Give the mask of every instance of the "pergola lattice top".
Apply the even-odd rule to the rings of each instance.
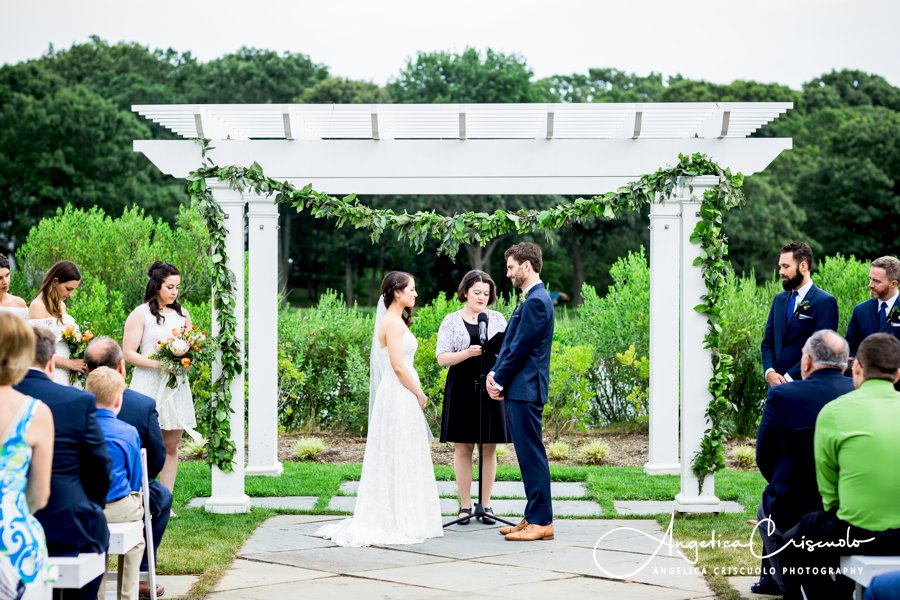
[[[307,140],[450,139],[681,139],[690,138],[715,139],[747,137],[792,107],[792,103],[725,103],[703,102],[699,103],[476,104],[339,104],[143,105],[133,106],[134,111],[185,138],[206,138],[214,140],[289,139]]]

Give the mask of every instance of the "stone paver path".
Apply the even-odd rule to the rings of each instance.
[[[598,503],[587,499],[587,491],[583,483],[571,482],[551,482],[554,515],[561,517],[580,517],[601,516],[602,510]],[[524,512],[526,502],[524,484],[520,481],[501,481],[494,484],[491,505],[496,515],[520,517]],[[355,496],[359,485],[359,481],[348,481],[341,484],[338,496],[332,497],[328,505],[328,509],[337,512],[352,512],[355,506]],[[442,497],[440,501],[442,515],[458,515],[457,487],[454,481],[437,481],[438,492]],[[473,482],[471,490],[473,501],[477,501],[478,488],[477,482]]]
[[[332,516],[310,515],[287,515],[270,518],[257,530],[240,551],[236,560],[208,598],[213,600],[317,598],[356,600],[377,597],[404,599],[455,598],[464,593],[467,598],[515,599],[541,597],[575,600],[582,598],[661,599],[714,598],[701,575],[695,572],[687,561],[657,548],[664,532],[654,520],[558,520],[554,523],[556,540],[524,543],[509,542],[499,535],[496,527],[475,523],[447,528],[444,536],[418,545],[359,548],[342,548],[311,534],[326,521],[336,519]]]

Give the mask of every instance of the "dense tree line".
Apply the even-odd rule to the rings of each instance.
[[[900,90],[875,74],[840,70],[818,77],[796,90],[781,85],[739,80],[725,85],[654,73],[642,76],[607,68],[537,80],[522,56],[486,51],[420,53],[406,63],[386,86],[338,77],[306,55],[245,48],[204,64],[185,51],[149,49],[137,44],[110,44],[96,37],[63,50],[51,50],[37,59],[0,67],[0,250],[14,252],[37,222],[65,204],[86,208],[97,205],[113,216],[136,204],[152,215],[173,221],[186,197],[183,183],[161,175],[144,157],[131,151],[132,139],[172,137],[170,133],[130,112],[131,104],[178,103],[332,103],[793,101],[794,109],[754,135],[793,137],[795,150],[783,154],[765,172],[747,179],[748,206],[727,216],[735,269],[768,277],[779,245],[792,238],[808,239],[819,254],[853,254],[865,260],[896,251],[900,197],[897,181],[900,170]],[[427,251],[418,255],[388,239],[374,249],[366,233],[348,229],[333,231],[307,215],[282,213],[282,248],[284,284],[298,303],[312,302],[327,288],[339,289],[349,299],[371,304],[383,268],[403,268],[419,274],[419,290],[453,289],[461,274],[472,266],[487,268],[501,280],[503,238],[485,248],[470,247],[454,261]],[[555,233],[547,247],[545,278],[557,289],[577,296],[584,281],[603,287],[609,280],[609,267],[619,255],[647,243],[647,215],[633,215],[614,223],[592,222]],[[537,207],[568,200],[557,197],[379,197],[363,198],[374,205],[453,212],[470,208]]]

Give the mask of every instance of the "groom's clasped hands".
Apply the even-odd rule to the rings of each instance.
[[[497,400],[504,400],[502,393],[502,389],[498,386],[493,377],[493,372],[488,374],[486,379],[486,383],[488,394],[492,399]]]

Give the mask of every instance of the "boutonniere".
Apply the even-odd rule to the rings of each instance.
[[[809,300],[804,300],[796,306],[794,311],[794,315],[797,316],[804,314],[809,310]]]
[[[888,314],[887,321],[891,323],[900,323],[900,305],[895,304],[895,305]]]
[[[528,299],[529,293],[530,292],[526,291],[522,293],[522,302],[523,302]]]

